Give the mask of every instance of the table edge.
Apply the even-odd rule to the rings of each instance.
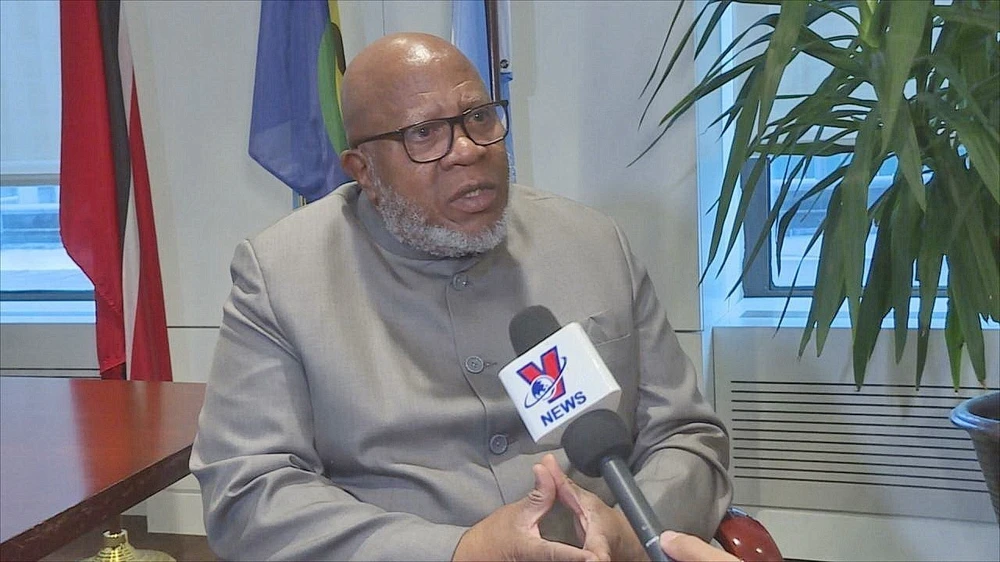
[[[143,469],[130,478],[118,482],[95,494],[83,502],[71,507],[0,543],[0,560],[37,560],[53,552],[68,542],[92,529],[109,518],[119,514],[180,480],[190,473],[189,460],[193,445],[187,446]]]

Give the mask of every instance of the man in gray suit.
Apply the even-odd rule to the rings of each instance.
[[[602,214],[562,198],[509,183],[504,140],[507,118],[505,102],[492,102],[472,64],[446,41],[423,34],[398,34],[374,42],[352,61],[343,82],[343,110],[350,148],[341,155],[344,167],[357,181],[301,209],[238,246],[232,264],[233,289],[227,302],[190,467],[201,483],[209,543],[221,557],[239,559],[569,560],[645,558],[641,547],[603,482],[572,471],[562,450],[533,443],[496,375],[515,354],[506,336],[509,320],[528,305],[545,304],[562,322],[579,321],[623,389],[619,411],[634,435],[635,449],[629,461],[643,492],[668,528],[710,538],[729,503],[728,436],[700,394],[692,365],[682,352],[644,269],[636,260],[618,226]]]

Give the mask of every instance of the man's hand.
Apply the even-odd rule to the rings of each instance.
[[[465,532],[457,545],[453,558],[455,562],[491,560],[584,561],[597,559],[594,553],[562,543],[544,540],[539,533],[538,523],[554,504],[558,495],[554,477],[547,468],[537,464],[532,468],[535,478],[535,487],[527,496],[516,502],[499,508]]]
[[[596,495],[579,487],[570,479],[564,473],[553,455],[547,453],[542,460],[542,465],[550,472],[556,483],[559,499],[574,515],[575,528],[585,550],[592,552],[601,560],[628,561],[648,561],[648,557],[635,533],[622,512],[607,505]]]
[[[673,560],[680,562],[739,562],[738,558],[722,550],[716,548],[706,543],[697,537],[671,531],[665,531],[660,537],[660,544],[666,554]]]

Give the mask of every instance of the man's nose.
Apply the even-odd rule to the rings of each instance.
[[[476,162],[486,151],[487,147],[476,144],[466,133],[462,126],[456,124],[453,129],[453,135],[452,148],[448,155],[444,158],[449,164],[464,165]]]

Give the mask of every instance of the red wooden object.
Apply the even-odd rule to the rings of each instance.
[[[720,525],[715,536],[716,541],[728,552],[746,562],[782,562],[783,558],[775,542],[763,525],[741,510],[734,508],[730,508]]]
[[[197,426],[197,419],[204,397],[205,384],[2,376],[0,380],[0,560],[38,559],[152,495],[189,474],[188,462]]]

